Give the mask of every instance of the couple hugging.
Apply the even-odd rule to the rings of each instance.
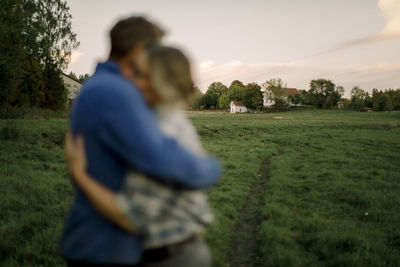
[[[95,74],[85,85],[74,105],[71,116],[71,131],[66,138],[66,151],[70,173],[77,190],[71,210],[67,219],[61,243],[61,250],[69,266],[211,266],[211,256],[207,246],[201,238],[203,229],[213,218],[205,196],[201,189],[211,186],[219,178],[220,168],[218,162],[204,151],[194,128],[184,114],[183,109],[190,99],[194,90],[189,61],[180,50],[160,44],[163,32],[159,27],[142,17],[131,17],[118,22],[110,31],[111,47],[109,60],[98,64]]]

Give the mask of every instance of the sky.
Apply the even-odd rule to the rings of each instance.
[[[345,96],[349,96],[352,86],[359,86],[370,93],[373,89],[400,88],[400,0],[224,0],[87,0],[67,0],[72,17],[72,28],[80,42],[80,47],[74,51],[69,69],[77,74],[93,73],[98,62],[106,60],[109,52],[108,30],[120,19],[133,15],[143,15],[161,26],[168,33],[163,43],[181,48],[191,60],[193,73],[196,84],[204,93],[212,82],[221,82],[228,86],[234,80],[239,80],[245,83],[254,82],[261,83],[272,78],[281,78],[288,87],[308,90],[310,80],[322,78],[331,80],[337,85],[343,86],[346,90]]]

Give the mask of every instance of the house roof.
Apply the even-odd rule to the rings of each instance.
[[[81,84],[82,86],[83,84],[83,83],[69,75],[63,72],[62,71],[62,75],[63,75]]]
[[[231,101],[233,102],[235,106],[243,106],[244,108],[244,104],[240,101]]]
[[[297,89],[295,88],[286,88],[287,90],[287,94],[290,95],[295,95],[299,93]]]

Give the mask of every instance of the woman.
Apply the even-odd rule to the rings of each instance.
[[[116,224],[128,231],[143,236],[145,250],[143,259],[145,266],[211,266],[211,257],[207,246],[199,237],[203,231],[205,226],[212,221],[212,216],[204,193],[200,191],[184,189],[174,185],[166,185],[144,175],[133,171],[127,173],[121,192],[115,193],[100,184],[85,171],[85,157],[83,140],[78,137],[75,142],[71,137],[67,135],[66,144],[69,168],[75,183],[85,194],[98,212]],[[194,90],[190,70],[189,62],[182,52],[174,48],[163,46],[149,46],[146,50],[132,66],[137,74],[143,76],[149,73],[150,86],[143,86],[143,93],[149,105],[155,109],[158,115],[160,127],[166,135],[177,139],[180,144],[194,153],[201,155],[205,154],[195,130],[184,114],[183,108],[188,102]]]

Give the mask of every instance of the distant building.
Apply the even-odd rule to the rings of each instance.
[[[274,100],[272,100],[274,96],[273,96],[272,92],[268,91],[264,91],[263,94],[263,106],[266,107],[270,107],[274,105]],[[286,95],[284,98],[286,101],[290,106],[294,106],[294,105],[287,96],[299,94],[299,91],[295,88],[285,88],[286,90]]]
[[[371,112],[374,110],[372,108],[368,107],[364,107],[362,110],[362,111],[367,112]]]
[[[241,101],[231,101],[230,106],[230,113],[242,113],[247,112],[247,108],[245,107]]]
[[[68,104],[69,108],[72,104],[74,100],[78,95],[80,92],[81,88],[83,84],[78,80],[64,73],[62,73],[62,78],[64,83],[67,90],[68,102]]]

